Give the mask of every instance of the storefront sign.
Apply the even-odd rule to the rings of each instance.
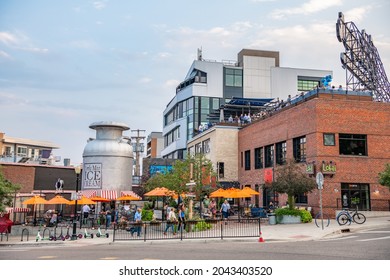
[[[83,173],[83,186],[82,184],[83,189],[101,189],[102,187],[102,164],[100,163],[86,163],[84,164]]]
[[[314,174],[314,164],[312,163],[307,163],[306,166],[306,173],[309,174]]]
[[[336,172],[336,163],[331,161],[329,162],[323,162],[322,165],[322,173],[325,174],[335,174]]]

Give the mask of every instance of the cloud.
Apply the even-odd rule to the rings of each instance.
[[[367,16],[367,15],[372,8],[372,6],[368,5],[369,6],[358,7],[345,12],[344,15],[344,19],[345,17],[346,21],[360,21]]]
[[[106,7],[106,3],[103,1],[96,1],[92,3],[94,4],[93,5],[95,9],[100,10],[105,8]]]
[[[299,14],[307,15],[319,12],[327,9],[334,6],[340,6],[343,2],[339,0],[329,0],[325,1],[321,0],[309,0],[311,1],[305,3],[298,7],[294,8],[278,9],[274,10],[271,14],[272,19],[285,19],[287,16],[292,15],[301,15]]]
[[[140,79],[139,82],[141,84],[147,84],[151,83],[152,79],[148,77],[144,77]]]
[[[0,32],[0,42],[6,45],[14,45],[18,44],[19,40],[16,35],[12,34],[8,32]]]
[[[11,56],[7,53],[1,50],[0,51],[0,57],[3,57],[7,59],[11,59]]]

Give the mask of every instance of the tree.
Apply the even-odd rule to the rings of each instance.
[[[4,212],[5,211],[5,207],[10,206],[12,206],[13,198],[15,194],[20,188],[20,186],[13,184],[5,178],[1,170],[0,171],[0,212]]]
[[[386,186],[390,188],[390,163],[386,164],[385,169],[383,172],[379,173],[379,183],[384,186]]]
[[[305,193],[310,192],[317,186],[315,181],[313,178],[309,178],[302,170],[300,166],[293,161],[288,161],[286,164],[277,168],[274,182],[272,182],[271,189],[279,193],[284,193],[288,195],[288,204],[290,209],[294,209],[295,200],[295,196]]]

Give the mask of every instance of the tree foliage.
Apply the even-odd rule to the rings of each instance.
[[[385,169],[383,172],[379,173],[379,183],[384,186],[386,186],[390,188],[390,163],[386,164]]]
[[[316,183],[314,179],[308,177],[306,173],[303,172],[300,166],[293,161],[289,161],[284,165],[278,167],[275,172],[275,179],[273,183],[272,181],[271,189],[279,193],[284,193],[288,195],[288,200],[289,208],[292,209],[294,208],[295,200],[295,196],[309,192],[316,188]]]
[[[151,190],[157,187],[164,187],[177,193],[180,194],[190,191],[189,187],[187,185],[192,179],[194,183],[192,190],[198,197],[202,191],[202,187],[207,184],[207,180],[209,180],[214,173],[211,161],[205,158],[204,154],[198,154],[183,160],[178,160],[173,164],[171,172],[164,174],[160,173],[155,175],[148,179],[146,183],[146,190]]]
[[[13,184],[5,178],[0,168],[0,212],[4,212],[5,211],[5,207],[10,206],[12,206],[13,199],[15,194],[20,188],[20,186]]]

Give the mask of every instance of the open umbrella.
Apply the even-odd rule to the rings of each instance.
[[[96,202],[84,196],[82,196],[81,199],[77,200],[77,204],[79,205],[84,204],[96,204]],[[74,205],[76,200],[72,200],[67,203],[69,205]]]
[[[209,197],[212,198],[224,197],[224,196],[226,192],[226,190],[221,188],[220,188],[215,191],[211,193],[210,193]]]
[[[247,198],[251,197],[251,195],[247,193],[242,191],[242,190],[234,188],[229,188],[231,189],[227,189],[225,193],[223,195],[224,198]]]
[[[104,198],[100,196],[95,196],[88,198],[95,202],[109,202],[112,200],[105,198]]]
[[[121,201],[130,201],[141,200],[140,198],[129,195],[125,195],[123,196],[122,196],[116,199],[116,200]]]
[[[172,196],[173,194],[174,193],[170,190],[164,187],[158,187],[144,194],[144,196],[157,196],[161,197],[168,196]]]
[[[23,202],[23,204],[30,204],[34,205],[34,216],[33,225],[35,226],[37,222],[36,219],[36,205],[42,204],[46,204],[47,202],[48,201],[38,195],[35,195],[35,196]]]
[[[40,196],[36,195],[35,196],[30,198],[23,202],[23,204],[30,204],[34,205],[41,204],[46,204],[47,202],[47,200],[46,200]]]
[[[56,196],[46,202],[46,204],[66,204],[70,201],[64,198],[64,197],[60,195],[56,195]]]
[[[242,190],[242,192],[249,193],[247,194],[254,195],[259,195],[260,193],[256,191],[249,187],[244,187]]]

